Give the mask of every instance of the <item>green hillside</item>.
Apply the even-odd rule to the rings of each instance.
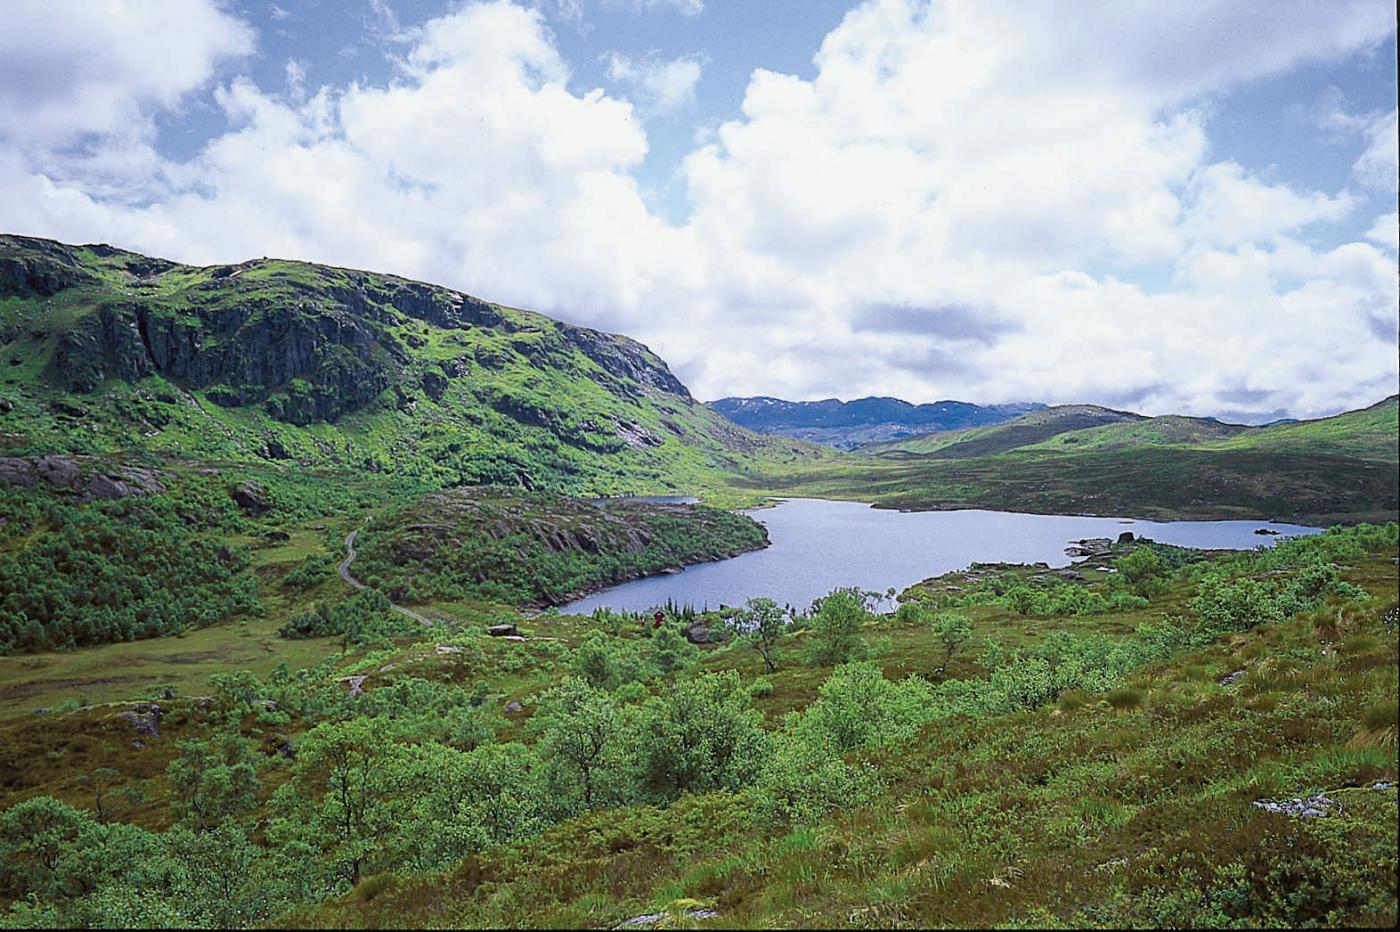
[[[1287,451],[1341,455],[1395,464],[1400,455],[1397,437],[1400,433],[1400,396],[1392,396],[1372,406],[1327,418],[1282,424],[1248,430],[1232,438],[1211,444],[1210,448],[1220,450]]]
[[[265,259],[199,269],[103,246],[72,246],[14,235],[0,238],[0,454],[103,453],[138,450],[196,458],[342,468],[420,478],[433,484],[500,483],[589,494],[697,489],[760,461],[790,462],[833,455],[800,441],[752,435],[695,401],[660,359],[636,341],[567,324],[438,287],[390,276],[304,263]]]
[[[866,446],[861,451],[880,454],[901,453],[921,454],[943,459],[964,459],[991,455],[1042,442],[1067,432],[1080,431],[1111,425],[1141,421],[1144,416],[1093,405],[1063,405],[1036,410],[1007,422],[993,426],[927,434],[896,441]]]
[[[841,593],[779,625],[767,665],[747,637],[687,645],[678,619],[656,629],[645,615],[477,617],[453,631],[408,625],[392,636],[342,649],[320,638],[323,657],[262,658],[201,683],[172,679],[212,646],[193,635],[158,666],[120,644],[91,649],[109,662],[75,677],[86,653],[40,655],[0,667],[0,906],[6,927],[615,928],[643,916],[664,927],[1390,927],[1396,921],[1396,532],[1393,525],[1344,529],[1253,553],[1204,555],[1137,542],[1119,546],[1072,581],[1046,578],[1039,567],[979,566],[907,589],[896,614],[872,614],[868,598]],[[487,636],[485,620],[517,624],[515,639]],[[285,571],[262,562],[269,584]]]
[[[1243,425],[1228,424],[1211,419],[1171,415],[1162,416],[1061,433],[1047,440],[1021,447],[1027,450],[1066,451],[1117,449],[1150,446],[1188,445],[1193,446],[1207,444],[1212,441],[1234,437],[1252,429]]]

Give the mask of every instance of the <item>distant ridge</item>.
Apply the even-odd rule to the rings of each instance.
[[[1082,405],[1041,406],[1035,410],[1005,422],[987,427],[940,432],[871,447],[871,452],[902,452],[923,454],[943,459],[960,459],[991,455],[1046,441],[1065,433],[1150,420],[1143,415],[1088,404]]]
[[[892,397],[866,397],[847,402],[833,398],[814,401],[794,402],[767,396],[729,397],[707,403],[709,407],[739,425],[760,433],[795,437],[845,449],[853,449],[864,444],[895,440],[929,433],[995,425],[1043,408],[1044,404],[1025,402],[984,406],[955,400],[944,400],[918,405]]]

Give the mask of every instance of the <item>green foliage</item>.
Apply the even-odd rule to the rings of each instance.
[[[863,626],[870,618],[865,599],[860,592],[839,588],[817,602],[807,624],[810,662],[816,666],[832,666],[864,658],[865,646],[862,636]]]
[[[246,739],[236,732],[231,731],[206,741],[190,739],[179,742],[178,754],[166,769],[166,776],[178,799],[183,822],[197,832],[216,829],[229,819],[245,813],[255,805],[259,784],[256,760]]]
[[[184,511],[188,504],[174,497],[159,496],[147,502],[126,501],[73,507],[55,503],[46,508],[47,532],[30,538],[16,551],[0,552],[0,653],[58,649],[174,634],[192,627],[204,627],[259,608],[257,578],[249,570],[248,552],[193,533]]]
[[[366,717],[316,726],[299,744],[291,781],[278,790],[273,803],[282,820],[273,830],[300,837],[319,849],[316,868],[333,883],[356,884],[367,869],[372,872],[384,857],[384,841],[396,831],[391,802],[394,796],[407,788],[403,748],[393,742],[390,732],[379,719]]]
[[[549,493],[477,488],[436,493],[397,509],[362,533],[356,570],[386,589],[406,589],[419,599],[479,599],[519,605],[555,605],[611,583],[694,562],[716,559],[764,545],[767,531],[750,517],[706,506],[621,500],[599,504]]]
[[[650,657],[645,656],[641,645],[635,640],[617,637],[595,630],[589,634],[573,652],[571,663],[571,671],[595,690],[612,690],[626,683],[645,681],[656,675],[659,669]],[[683,663],[684,659],[677,646],[674,652],[664,639],[662,643],[667,663]]]
[[[736,673],[706,674],[678,680],[671,688],[647,701],[640,709],[635,736],[630,740],[637,749],[640,779],[647,797],[669,801],[686,792],[705,792],[721,789],[736,790],[749,784],[760,770],[767,750],[767,737],[762,727],[762,714],[750,708],[748,693],[741,685]]]
[[[747,644],[760,654],[768,674],[777,670],[776,645],[788,629],[789,613],[770,598],[760,597],[748,599],[743,609],[734,610],[725,618],[738,639]]]
[[[1123,579],[1131,586],[1134,594],[1140,596],[1148,596],[1159,588],[1160,579],[1166,567],[1163,560],[1156,550],[1150,547],[1140,546],[1133,549],[1129,554],[1114,561],[1114,565]]]
[[[662,675],[671,675],[693,666],[698,659],[699,651],[697,647],[689,642],[673,625],[663,625],[652,637],[650,647],[650,665]]]
[[[619,787],[625,766],[622,742],[624,720],[614,698],[577,677],[568,677],[542,698],[541,710],[537,715],[540,731],[538,745],[542,757],[552,765],[550,776],[552,784],[565,804],[590,808],[605,798],[626,795]]]
[[[421,623],[392,611],[390,600],[382,593],[372,589],[363,589],[338,602],[318,602],[313,609],[294,615],[279,631],[280,636],[292,639],[320,637],[338,637],[346,644],[362,645],[379,642],[398,637],[422,636],[424,630]]]
[[[944,673],[954,653],[972,638],[972,627],[970,622],[965,616],[951,612],[939,612],[928,622],[934,635],[944,650],[944,656],[936,672]]]

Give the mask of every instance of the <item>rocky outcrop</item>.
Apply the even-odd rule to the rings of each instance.
[[[273,504],[265,486],[258,482],[251,480],[245,480],[229,489],[229,493],[237,505],[252,517],[258,517],[273,509]]]
[[[160,723],[163,713],[160,707],[154,703],[143,703],[137,705],[132,709],[118,713],[118,717],[128,720],[137,735],[160,737]]]
[[[689,391],[670,371],[667,365],[641,344],[627,338],[571,326],[561,326],[568,341],[613,378],[615,385],[630,394],[637,394],[639,389],[648,389],[676,395],[688,401],[693,400]]]
[[[80,503],[101,499],[119,499],[134,495],[159,494],[165,492],[162,476],[157,471],[145,468],[105,463],[94,458],[54,454],[40,457],[0,457],[0,481],[26,489],[42,485],[72,494]]]
[[[1254,807],[1269,812],[1305,819],[1320,818],[1328,815],[1340,806],[1338,801],[1323,794],[1316,794],[1306,798],[1295,798],[1284,800],[1258,800],[1251,803]]]

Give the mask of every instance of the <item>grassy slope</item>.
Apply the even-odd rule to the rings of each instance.
[[[1238,634],[1130,676],[1134,705],[1116,708],[1101,694],[1029,712],[941,721],[908,742],[855,755],[879,768],[888,782],[878,798],[807,826],[774,827],[754,818],[743,797],[720,793],[685,798],[668,809],[635,807],[583,815],[528,841],[485,853],[439,875],[378,878],[370,888],[286,918],[297,927],[610,927],[628,916],[700,905],[718,910],[720,927],[797,927],[1064,926],[1245,921],[1251,925],[1299,908],[1308,922],[1386,926],[1395,920],[1395,792],[1368,789],[1373,780],[1395,781],[1395,567],[1388,555],[1347,566],[1345,577],[1375,593],[1374,602],[1340,611],[1333,608]],[[1185,591],[1173,590],[1139,613],[1056,620],[1023,619],[992,609],[974,610],[977,637],[1041,640],[1056,630],[1125,634],[1142,620],[1184,608]],[[939,651],[927,635],[885,621],[868,630],[888,677],[926,672]],[[824,672],[800,666],[800,638],[784,644],[772,695],[759,703],[771,721],[811,701]],[[1344,802],[1340,813],[1311,823],[1262,812],[1253,800],[1321,791]],[[758,677],[761,666],[749,653],[726,650],[708,654],[704,666]],[[949,675],[978,677],[988,672],[964,656]],[[1337,905],[1336,913],[1306,913],[1311,902]]]
[[[1400,511],[1400,472],[1395,461],[1400,435],[1400,407],[1393,398],[1372,407],[1326,419],[1243,431],[1225,438],[1211,437],[1230,427],[1182,418],[1153,418],[1061,433],[1000,454],[948,459],[958,440],[929,456],[885,447],[883,455],[854,455],[833,463],[814,463],[803,469],[775,469],[761,480],[762,487],[776,494],[855,498],[883,506],[915,510],[969,508],[1133,516],[1160,519],[1272,518],[1314,525],[1393,520]],[[1003,426],[961,433],[964,443],[983,442],[991,431],[998,447],[1010,442]],[[932,435],[927,443],[949,443],[951,438]]]
[[[1230,424],[1207,419],[1170,415],[1143,420],[1066,432],[1041,442],[1027,445],[1022,450],[1066,451],[1116,449],[1146,446],[1199,445],[1236,436],[1249,430],[1247,426]]]
[[[1367,408],[1322,419],[1283,424],[1252,430],[1209,445],[1212,449],[1227,450],[1317,452],[1352,456],[1361,459],[1392,463],[1400,459],[1400,451],[1397,447],[1397,419],[1400,415],[1400,397],[1392,396]]]
[[[468,482],[520,482],[584,494],[687,491],[719,485],[721,477],[747,470],[755,463],[830,457],[832,452],[790,439],[762,437],[739,428],[686,395],[663,387],[674,382],[662,361],[631,340],[567,326],[539,314],[478,302],[493,324],[440,327],[374,297],[412,288],[441,300],[476,300],[398,278],[297,262],[258,260],[235,267],[188,268],[110,249],[50,246],[61,251],[60,269],[77,281],[53,295],[0,296],[0,394],[14,409],[0,416],[0,453],[151,451],[201,459],[267,462],[272,447],[281,465],[312,465],[415,476],[437,484]],[[362,406],[348,401],[334,422],[288,423],[269,414],[269,405],[314,385],[204,385],[154,374],[131,381],[115,377],[110,358],[94,393],[65,392],[58,349],[65,335],[88,324],[102,305],[135,303],[162,320],[175,318],[202,334],[200,352],[237,351],[290,327],[342,329],[363,326],[375,337],[364,351],[372,370],[381,372],[390,385]],[[0,256],[37,262],[35,241],[0,237]],[[650,383],[604,365],[608,356],[626,358]],[[423,381],[449,371],[442,397],[434,399]],[[250,318],[230,335],[215,322],[245,312]],[[247,395],[244,404],[215,403],[232,389]],[[60,403],[79,405],[87,414],[64,412]],[[346,295],[360,295],[364,308],[348,305]]]
[[[1107,425],[1142,420],[1140,415],[1089,405],[1065,405],[1051,407],[1028,413],[1003,424],[962,430],[931,433],[888,443],[873,444],[865,448],[866,452],[877,453],[901,452],[933,455],[943,458],[967,458],[990,455],[1041,442],[1065,432],[1085,430]]]
[[[704,506],[622,499],[599,504],[552,495],[479,487],[433,493],[394,510],[365,528],[358,538],[356,575],[389,591],[405,590],[396,602],[468,596],[525,605],[560,605],[585,593],[629,579],[730,556],[767,545],[765,529],[746,516]]]

